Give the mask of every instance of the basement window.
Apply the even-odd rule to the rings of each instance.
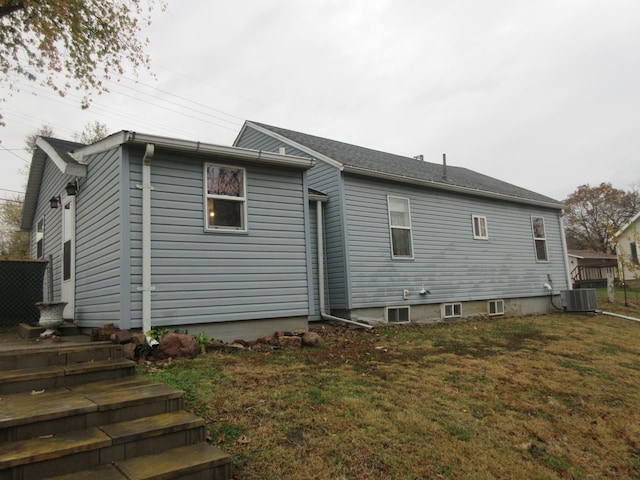
[[[244,168],[213,164],[206,163],[205,168],[205,204],[206,218],[205,222],[207,230],[243,232],[247,231],[246,173]]]
[[[397,323],[410,322],[410,306],[403,306],[401,307],[386,307],[386,321],[388,322]]]
[[[443,305],[443,318],[452,318],[461,317],[461,303],[447,303]]]
[[[504,301],[502,300],[492,300],[488,301],[488,312],[490,316],[493,316],[504,315]]]

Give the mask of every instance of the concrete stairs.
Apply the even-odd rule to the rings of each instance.
[[[122,346],[104,342],[85,344],[62,344],[0,351],[0,480],[62,479],[123,480],[179,479],[200,480],[231,480],[231,457],[205,442],[206,428],[203,420],[183,410],[183,393],[171,387],[135,377],[135,363],[124,359]]]

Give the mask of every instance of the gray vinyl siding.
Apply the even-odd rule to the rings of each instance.
[[[328,241],[325,245],[326,253],[326,267],[325,272],[328,285],[326,300],[327,313],[329,301],[332,309],[345,309],[349,308],[347,257],[345,246],[345,231],[341,174],[338,169],[318,159],[316,164],[307,174],[308,187],[329,195],[329,200],[325,205],[325,236]],[[280,147],[286,146],[286,154],[304,157],[310,157],[310,155],[269,136],[247,127],[236,141],[235,146],[273,152],[278,152]]]
[[[45,272],[43,291],[43,300],[48,301],[61,301],[61,260],[62,217],[61,208],[51,210],[49,199],[62,193],[69,178],[62,174],[51,160],[47,158],[45,165],[41,185],[42,185],[31,231],[31,239],[30,244],[31,258],[36,258],[36,227],[39,220],[44,218],[44,235],[43,239],[44,259],[48,260],[51,254],[53,258],[53,264],[47,266],[47,270],[53,266],[53,298],[48,299],[49,285],[49,271]]]
[[[183,155],[179,157],[162,151],[156,153],[151,165],[151,201],[152,287],[152,325],[193,324],[309,315],[309,299],[304,218],[303,172],[255,165],[238,165],[247,169],[248,233],[206,232],[204,226],[204,162],[234,165],[227,159],[207,158]],[[133,326],[141,324],[141,295],[136,288],[141,285],[141,193],[134,185],[141,183],[141,152],[131,152],[131,215],[131,303]]]
[[[505,298],[540,296],[547,294],[541,285],[548,282],[547,275],[551,275],[555,290],[567,288],[565,267],[560,224],[558,220],[559,211],[432,190],[367,179],[350,175],[345,177],[345,185],[353,308]],[[409,198],[410,205],[414,259],[392,259],[387,204],[387,195]],[[544,216],[549,262],[536,262],[531,223],[531,215]],[[472,214],[487,217],[489,240],[473,239]],[[417,293],[423,286],[432,292],[423,298]],[[410,300],[403,300],[402,292],[406,289],[411,291]]]
[[[107,322],[119,324],[121,319],[120,300],[120,291],[121,273],[120,269],[121,249],[121,168],[120,149],[116,148],[93,156],[88,159],[87,177],[80,180],[80,190],[77,196],[76,215],[76,320],[82,327],[99,326]]]

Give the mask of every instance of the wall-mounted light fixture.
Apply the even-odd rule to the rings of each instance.
[[[61,202],[61,198],[59,195],[53,197],[49,200],[50,204],[51,209],[55,209],[59,208]]]
[[[77,180],[73,180],[67,184],[65,188],[67,195],[71,196],[75,196],[78,192],[79,191],[78,184]]]

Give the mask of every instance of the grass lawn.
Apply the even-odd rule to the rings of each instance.
[[[324,338],[326,347],[296,351],[208,353],[192,361],[157,363],[139,368],[139,373],[185,389],[188,408],[206,417],[212,442],[234,456],[234,472],[237,479],[487,479],[640,479],[640,323],[607,316],[556,315],[519,318],[507,318],[422,326],[397,326],[365,331],[327,326],[316,329]],[[599,309],[640,317],[638,304],[622,308],[599,299]]]

